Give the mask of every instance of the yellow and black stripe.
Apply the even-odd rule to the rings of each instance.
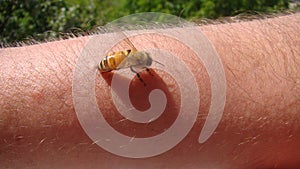
[[[112,53],[104,58],[99,64],[99,68],[100,72],[108,72],[114,70],[116,70],[119,64],[130,54],[131,50],[125,50],[127,51],[123,51]]]

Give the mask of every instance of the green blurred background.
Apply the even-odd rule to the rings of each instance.
[[[52,0],[48,1],[40,0],[19,1],[1,0],[0,5],[0,41],[2,45],[32,39],[41,40],[53,37],[65,36],[69,33],[75,33],[91,30],[97,26],[103,25],[120,17],[131,14],[141,12],[162,12],[171,14],[182,17],[188,20],[198,20],[202,18],[208,18],[212,19],[227,16],[231,16],[251,11],[267,13],[271,13],[275,12],[299,7],[298,1],[280,0],[232,0],[228,1],[220,0],[192,0],[188,1],[182,0],[175,0],[171,1],[161,0],[139,0],[135,1],[121,0]]]

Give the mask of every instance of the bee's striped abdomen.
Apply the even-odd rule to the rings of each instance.
[[[98,66],[100,71],[103,72],[108,72],[114,70],[116,70],[119,64],[127,57],[130,52],[130,50],[126,50],[128,51],[122,51],[114,53],[110,54],[112,55],[107,56],[100,62]]]
[[[101,72],[106,72],[111,71],[111,67],[110,69],[108,62],[108,57],[105,57],[99,64],[99,68]]]

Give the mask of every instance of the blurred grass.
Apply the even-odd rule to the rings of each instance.
[[[125,0],[54,0],[46,1],[40,0],[18,1],[2,0],[0,3],[0,42],[2,45],[30,39],[41,40],[58,37],[62,35],[68,35],[68,33],[82,33],[112,21],[120,17],[135,13],[144,12],[162,12],[178,16],[192,21],[204,18],[214,19],[226,16],[232,16],[251,11],[263,13],[271,13],[289,9],[290,4],[288,0],[233,0],[229,1],[215,0],[189,0],[191,1],[179,0],[168,1],[162,0],[138,0],[134,2]],[[298,3],[295,8],[299,7]]]

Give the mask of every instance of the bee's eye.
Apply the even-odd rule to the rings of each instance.
[[[146,65],[149,66],[152,64],[152,58],[150,57],[148,57]]]

